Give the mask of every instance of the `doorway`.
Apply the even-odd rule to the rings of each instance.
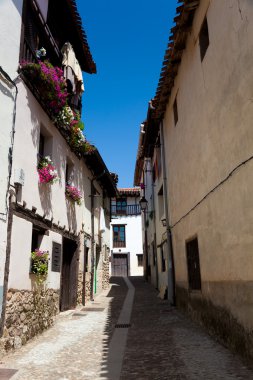
[[[124,254],[118,253],[120,254],[113,254],[112,261],[112,276],[127,277],[128,277],[128,269],[129,271],[128,264],[128,254]]]
[[[78,256],[77,243],[73,240],[68,239],[63,237],[62,265],[61,278],[60,305],[60,311],[65,311],[76,307],[77,299],[78,273]]]

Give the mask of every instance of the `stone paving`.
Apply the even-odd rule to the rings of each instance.
[[[128,330],[128,338],[123,361],[120,379],[125,380],[168,380],[189,380],[238,379],[253,380],[253,371],[246,367],[241,360],[211,338],[199,327],[174,308],[170,308],[167,302],[158,298],[155,289],[141,278],[134,277],[130,279],[135,288],[135,296],[131,319],[131,326]],[[94,302],[81,309],[62,313],[53,327],[17,351],[2,358],[0,369],[0,380],[6,379],[17,380],[93,380],[101,379],[115,380],[109,358],[115,354],[110,351],[112,339],[128,289],[123,279],[113,279],[110,290],[99,295]],[[7,369],[18,370],[9,375]],[[1,372],[5,368],[5,374]]]
[[[140,278],[132,278],[131,280],[135,288],[135,300],[132,313],[131,328],[129,329],[128,340],[120,380],[127,380],[201,380],[228,379],[226,380],[242,379],[253,380],[253,371],[247,369],[240,359],[232,354],[226,349],[206,334],[202,328],[195,324],[174,308],[169,307],[167,301],[163,301],[157,297],[157,293],[155,289]]]

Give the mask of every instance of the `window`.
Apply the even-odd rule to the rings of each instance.
[[[86,249],[86,261],[85,272],[89,272],[89,248],[88,247],[84,248]]]
[[[200,268],[199,255],[198,240],[199,239],[195,238],[190,241],[186,242],[186,251],[187,259],[188,275],[189,289],[194,290],[201,290],[201,279]]]
[[[37,229],[33,227],[32,234],[31,251],[34,252],[35,250],[35,249],[39,248],[39,243],[40,231]]]
[[[48,233],[47,232],[46,230],[35,225],[33,225],[32,232],[31,250],[32,252],[36,249],[40,248],[40,246],[43,236]]]
[[[209,36],[207,19],[205,16],[205,18],[201,28],[199,35],[199,41],[200,51],[201,61],[203,61],[205,55],[208,47],[209,45]]]
[[[137,255],[137,259],[138,267],[143,267],[143,254],[137,254],[136,257]]]
[[[173,104],[173,108],[174,120],[174,124],[176,127],[176,125],[178,121],[178,113],[177,100],[177,96],[176,96]]]
[[[43,15],[46,16],[47,10],[46,0],[40,0],[41,3],[43,3],[42,14],[40,8],[38,8],[34,1],[27,0],[23,2],[23,16],[24,34],[21,41],[20,57],[20,61],[36,62],[36,50],[42,47],[46,48],[47,54],[47,60],[50,56],[50,62],[54,65],[60,65],[60,60],[59,51],[54,38],[49,31],[48,27],[44,24],[43,19]],[[49,5],[54,2],[49,0]],[[60,46],[64,45],[62,43]]]
[[[65,175],[65,180],[67,186],[67,184],[71,185],[73,177],[73,170],[74,166],[72,162],[67,158],[66,162]]]
[[[61,266],[61,244],[54,242],[52,244],[52,255],[51,266],[51,270],[54,272],[60,272]]]
[[[114,225],[113,228],[113,247],[124,247],[126,246],[125,231],[125,225]]]
[[[163,191],[163,187],[162,185],[158,193],[158,204],[159,216],[161,219],[164,215],[164,202]]]
[[[153,262],[153,266],[156,266],[156,254],[154,242],[152,242],[152,250]]]
[[[116,200],[116,210],[117,214],[126,214],[127,205],[127,201],[126,198],[120,198]]]
[[[40,158],[44,156],[45,142],[45,138],[40,132],[39,143],[39,156]]]
[[[161,150],[160,145],[156,150],[157,167],[157,175],[159,179],[160,176],[162,171],[161,160]]]
[[[163,245],[160,247],[161,259],[161,271],[164,272],[166,271],[166,264],[164,252]]]
[[[52,136],[48,133],[47,129],[42,125],[41,125],[39,138],[38,151],[38,160],[46,156],[50,156],[50,158],[52,158],[53,142]]]

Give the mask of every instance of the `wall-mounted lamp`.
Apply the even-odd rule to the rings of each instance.
[[[143,195],[139,202],[141,210],[144,211],[146,211],[148,204],[148,202],[144,196]]]
[[[165,226],[166,228],[167,224],[166,218],[165,218],[161,219],[161,221],[164,228]]]

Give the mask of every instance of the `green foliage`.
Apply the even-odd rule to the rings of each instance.
[[[37,281],[41,283],[44,282],[48,274],[48,269],[49,253],[46,251],[42,251],[38,249],[35,250],[35,251],[31,253],[31,272],[36,275],[37,279]]]

